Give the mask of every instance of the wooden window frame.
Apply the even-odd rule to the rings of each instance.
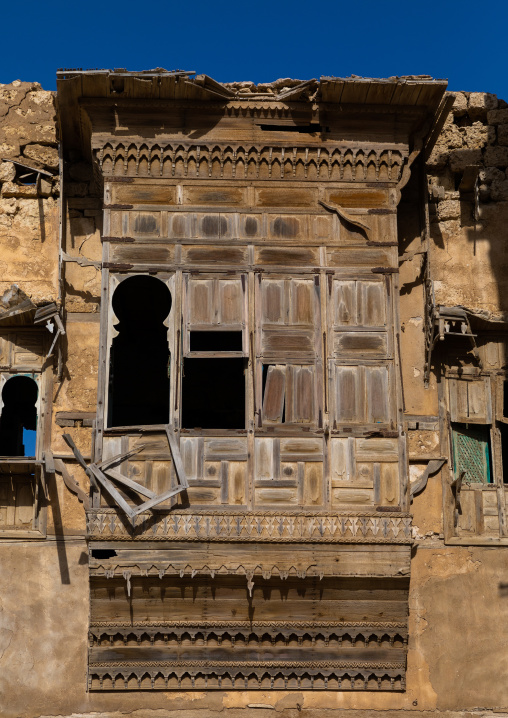
[[[9,475],[12,481],[16,481],[16,475],[23,477],[31,477],[33,496],[31,528],[0,528],[0,539],[46,539],[47,518],[46,501],[47,496],[46,479],[45,452],[50,440],[50,427],[49,422],[51,398],[51,363],[46,356],[49,335],[45,330],[28,328],[13,331],[11,327],[10,331],[0,333],[0,341],[3,351],[3,356],[0,368],[0,417],[3,409],[1,394],[7,381],[18,376],[27,376],[36,382],[38,389],[36,405],[37,418],[36,433],[35,457],[0,456],[0,472]],[[40,358],[32,363],[16,361],[17,340],[20,336],[24,338],[31,337],[39,339]]]
[[[103,293],[106,289],[107,297],[105,306],[101,315],[101,357],[99,365],[97,428],[98,428],[95,447],[96,457],[102,456],[102,435],[111,436],[116,434],[129,433],[140,429],[149,430],[151,426],[160,428],[165,425],[109,426],[109,391],[111,351],[114,339],[118,334],[114,327],[119,320],[114,313],[112,304],[115,291],[122,282],[130,278],[138,276],[149,276],[160,280],[168,287],[173,301],[170,313],[164,321],[166,327],[170,354],[170,376],[176,376],[175,381],[170,381],[170,390],[168,423],[174,423],[175,401],[176,389],[175,384],[180,374],[179,360],[181,356],[181,350],[177,349],[179,332],[176,328],[175,318],[180,309],[174,305],[176,276],[174,272],[151,274],[147,272],[131,272],[123,274],[111,273],[107,270],[103,270]]]

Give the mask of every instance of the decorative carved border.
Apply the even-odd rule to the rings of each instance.
[[[133,527],[123,519],[115,509],[92,509],[87,512],[87,529],[91,540],[210,541],[269,542],[286,543],[308,541],[315,543],[365,543],[412,544],[412,519],[410,515],[398,513],[389,513],[378,516],[370,514],[312,514],[294,515],[271,512],[258,513],[248,512],[233,514],[143,513]]]
[[[389,669],[393,670],[400,669],[405,669],[405,663],[397,662],[349,661],[234,661],[208,661],[177,660],[173,661],[129,661],[112,664],[107,662],[89,662],[89,668],[104,667],[141,667],[145,668],[178,667],[215,668],[221,667],[230,668],[250,667],[267,669],[271,668],[328,669],[338,668],[343,669]]]

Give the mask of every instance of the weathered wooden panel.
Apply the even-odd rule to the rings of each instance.
[[[263,397],[263,422],[269,424],[277,423],[296,424],[311,424],[316,423],[317,390],[315,365],[288,365],[270,365],[266,367],[267,373]]]
[[[288,355],[314,354],[316,348],[315,343],[315,338],[313,329],[305,331],[301,331],[289,329],[263,329],[261,337],[261,355],[267,358],[279,358]]]
[[[322,458],[323,450],[323,439],[319,438],[296,437],[292,438],[280,438],[280,454],[282,459],[289,460],[302,460],[305,456],[305,460],[315,456],[317,461]]]
[[[267,367],[266,382],[263,399],[263,423],[281,423],[284,409],[286,377],[286,365],[271,365]]]
[[[389,203],[389,196],[387,191],[379,190],[369,190],[363,189],[359,190],[353,189],[354,190],[345,189],[337,190],[335,189],[327,191],[327,200],[332,203],[347,208],[375,208],[388,207]]]
[[[315,208],[317,200],[317,189],[296,189],[293,187],[285,188],[265,188],[257,189],[255,193],[255,202],[257,206],[264,207],[296,207],[301,208],[306,207]]]
[[[260,312],[260,336],[258,333],[258,353],[266,357],[281,357],[289,355],[307,354],[311,355],[316,353],[316,328],[319,323],[319,289],[312,278],[291,279],[275,278],[262,278],[259,282],[256,298]]]
[[[189,185],[183,187],[183,203],[186,205],[193,205],[197,206],[210,205],[237,206],[246,204],[245,194],[246,188],[238,187],[219,187],[212,185],[196,187]]]
[[[129,213],[130,230],[133,236],[161,237],[161,212],[141,212],[133,211]]]
[[[274,442],[278,440],[270,438],[260,438],[256,437],[255,442],[255,474],[257,479],[272,479],[274,476]]]
[[[308,221],[306,216],[302,215],[285,215],[281,216],[273,215],[269,215],[267,219],[268,221],[268,236],[275,239],[294,239],[302,236],[306,233]]]
[[[332,387],[335,399],[335,418],[336,422],[348,422],[357,423],[363,421],[365,414],[365,403],[362,384],[362,368],[359,366],[334,366],[334,379]]]
[[[307,507],[314,507],[322,506],[323,502],[323,467],[322,463],[314,462],[309,462],[304,464],[303,491],[303,505]]]
[[[228,465],[228,504],[241,505],[246,503],[247,487],[247,462],[242,462],[230,461]]]
[[[388,338],[386,333],[360,332],[342,332],[333,334],[333,353],[338,356],[352,357],[367,356],[376,356],[383,357],[387,355],[388,351]]]
[[[328,266],[340,268],[345,267],[394,268],[398,268],[398,262],[396,249],[387,247],[382,248],[368,247],[360,248],[327,248],[326,252],[327,262]]]
[[[287,366],[286,401],[286,423],[298,423],[309,424],[315,422],[316,418],[316,386],[315,367],[312,365],[304,365],[302,366],[292,365]]]
[[[237,459],[246,458],[247,452],[247,439],[244,437],[224,437],[208,438],[204,438],[204,455],[206,460],[223,459],[231,457],[237,457]]]
[[[261,237],[263,235],[264,225],[264,216],[261,214],[241,214],[239,217],[239,237],[247,239],[253,239]]]
[[[255,488],[254,493],[255,504],[258,506],[278,506],[282,505],[287,506],[296,506],[299,504],[298,497],[298,489],[295,487],[286,487],[288,488],[273,486],[275,487]]]
[[[188,309],[187,320],[191,325],[196,324],[218,324],[218,319],[217,315],[218,309],[215,292],[215,280],[211,279],[190,279],[187,284],[188,290]]]
[[[331,390],[334,406],[334,423],[366,423],[370,424],[387,423],[391,420],[392,405],[393,401],[390,394],[389,366],[345,366],[335,365],[332,370],[332,385]]]
[[[482,377],[475,380],[448,379],[449,391],[450,413],[452,421],[464,423],[477,423],[488,424],[492,422],[491,392],[490,383],[490,377]]]
[[[167,216],[168,232],[168,237],[173,238],[181,238],[181,239],[193,237],[195,233],[193,229],[193,215],[185,213],[172,213],[168,212]]]
[[[390,405],[391,401],[388,371],[387,367],[381,366],[373,367],[364,367],[364,372],[366,391],[366,421],[369,423],[381,423],[390,421]]]
[[[332,438],[330,441],[330,471],[332,486],[338,481],[349,481],[354,480],[356,473],[354,438]]]
[[[394,463],[385,463],[380,465],[380,472],[379,505],[384,506],[397,506],[400,502],[399,475],[398,464]]]
[[[244,286],[241,279],[197,279],[186,277],[188,311],[187,318],[189,325],[199,325],[204,326],[209,325],[224,326],[241,325],[244,321],[244,307],[245,301]]]
[[[334,279],[333,283],[331,317],[332,325],[337,328],[348,327],[374,327],[385,328],[387,321],[387,299],[386,286],[383,281],[351,280]]]
[[[186,492],[191,505],[215,505],[221,503],[221,489],[219,488],[189,486]]]
[[[295,266],[304,267],[317,266],[320,264],[319,257],[319,248],[305,247],[291,248],[283,246],[279,247],[255,247],[255,264],[261,266]]]
[[[218,281],[218,291],[219,313],[220,323],[224,325],[238,324],[244,322],[244,289],[240,279],[222,279]]]
[[[34,370],[41,370],[44,362],[44,337],[42,333],[17,332],[10,334],[8,338],[11,345],[10,364],[12,368],[28,368]]]
[[[332,500],[332,506],[337,507],[341,506],[346,507],[356,506],[365,508],[374,505],[374,493],[373,489],[353,488],[355,489],[337,488],[332,488],[331,494]]]
[[[143,184],[141,183],[131,184],[115,183],[111,183],[112,204],[147,205],[172,205],[176,204],[176,187],[161,183]]]
[[[33,523],[35,516],[35,510],[34,506],[35,498],[35,485],[33,477],[18,474],[0,477],[0,531],[8,529],[29,530],[33,529]]]
[[[355,441],[355,450],[358,460],[368,461],[397,462],[399,457],[398,450],[398,439],[394,438],[380,438],[375,437],[371,438],[357,438]]]
[[[231,238],[233,234],[234,220],[234,216],[226,214],[221,214],[215,213],[213,214],[199,214],[196,216],[197,224],[197,236],[209,239],[222,239]]]
[[[111,243],[109,261],[114,263],[152,266],[163,265],[170,265],[174,263],[174,257],[175,249],[173,245],[150,244],[117,244]]]

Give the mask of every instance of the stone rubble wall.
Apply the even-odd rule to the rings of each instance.
[[[59,168],[55,98],[55,93],[42,90],[40,84],[16,81],[9,84],[0,84],[0,236],[2,243],[2,251],[0,255],[0,298],[15,284],[37,305],[58,300],[58,248],[59,228],[58,224]],[[39,187],[34,184],[21,184],[16,181],[17,169],[12,160],[50,175],[41,175]]]
[[[432,277],[435,281],[436,303],[447,305],[462,305],[489,318],[500,320],[508,317],[507,291],[508,287],[508,266],[505,254],[506,228],[508,224],[508,103],[489,93],[473,93],[457,92],[452,110],[445,123],[427,163],[429,195]],[[477,192],[464,192],[460,185],[465,173],[474,167],[478,168]]]

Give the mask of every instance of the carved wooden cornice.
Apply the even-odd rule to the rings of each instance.
[[[275,145],[248,145],[237,143],[219,143],[215,142],[198,144],[184,140],[133,142],[129,139],[110,138],[105,144],[94,147],[94,154],[104,176],[118,176],[160,178],[169,177],[229,179],[270,179],[368,182],[399,182],[406,155],[399,146],[395,147],[350,144],[324,146],[320,147],[296,143]]]
[[[177,663],[161,663],[153,662],[138,664],[123,662],[112,664],[100,662],[89,664],[89,690],[176,690],[231,689],[244,690],[275,689],[362,691],[405,691],[405,666],[402,662],[380,663],[361,661],[339,663],[333,662],[306,662],[248,663],[242,666],[237,661],[222,665],[203,662]]]

